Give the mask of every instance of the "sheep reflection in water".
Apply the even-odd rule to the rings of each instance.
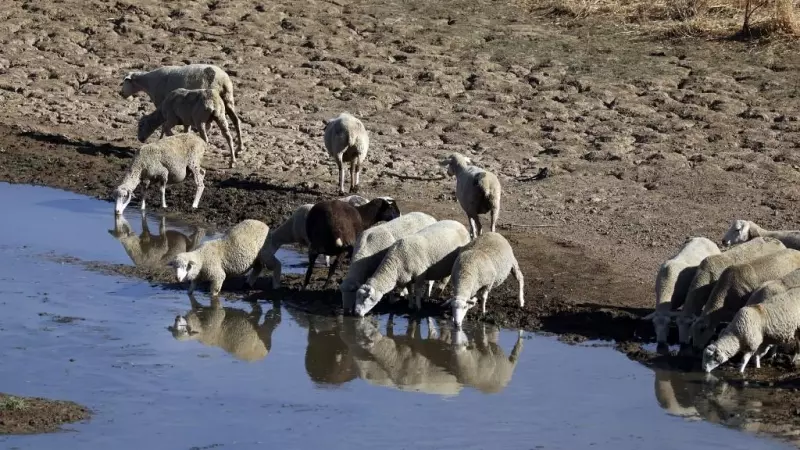
[[[271,349],[273,333],[281,321],[281,309],[277,303],[265,314],[263,322],[260,321],[263,310],[256,301],[251,304],[251,313],[241,309],[229,307],[222,307],[218,297],[212,297],[210,307],[205,307],[198,302],[194,296],[190,294],[191,311],[184,315],[176,316],[173,326],[169,328],[174,338],[181,341],[190,340],[196,340],[208,346],[212,346],[221,348],[238,359],[251,362],[263,359],[267,356]]]
[[[142,211],[141,216],[142,233],[138,235],[134,233],[129,223],[123,215],[115,215],[114,229],[107,231],[119,241],[134,264],[139,267],[163,267],[177,255],[183,252],[191,251],[199,246],[205,234],[205,229],[196,227],[194,232],[189,237],[179,231],[166,228],[166,218],[162,216],[159,222],[159,235],[154,235],[150,233],[146,215]]]
[[[392,318],[387,323],[385,335],[380,332],[373,318],[340,317],[324,321],[328,331],[320,331],[321,324],[309,325],[309,344],[306,361],[307,373],[316,381],[325,377],[328,383],[341,384],[357,377],[371,384],[403,390],[448,396],[457,395],[465,385],[487,393],[501,392],[509,383],[522,348],[521,332],[509,357],[497,343],[499,329],[493,327],[490,332],[482,325],[466,331],[454,331],[450,323],[444,322],[437,328],[429,317],[427,337],[423,337],[420,319],[410,319],[405,334],[395,336]]]

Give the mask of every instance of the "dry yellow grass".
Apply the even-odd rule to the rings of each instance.
[[[800,0],[546,0],[541,2],[534,2],[538,7],[547,9],[551,15],[566,17],[577,20],[601,16],[616,18],[625,23],[644,26],[666,37],[677,37],[702,35],[720,37],[736,34],[759,36],[778,34],[788,36],[800,36],[800,24],[798,20]]]

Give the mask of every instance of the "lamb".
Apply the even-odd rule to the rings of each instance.
[[[264,267],[272,268],[272,282],[274,290],[279,288],[282,268],[282,264],[275,256],[278,250],[284,245],[295,243],[308,248],[309,242],[306,232],[306,220],[308,213],[315,204],[310,204],[304,204],[295,209],[290,217],[276,229],[271,229],[264,246],[259,253],[259,258]],[[338,199],[354,206],[360,206],[369,202],[363,197],[356,195],[352,195]],[[330,266],[329,256],[325,254],[325,262],[326,266]]]
[[[461,249],[452,267],[451,278],[453,296],[446,301],[445,305],[451,305],[454,324],[460,328],[468,310],[475,306],[478,295],[481,299],[482,313],[486,314],[486,302],[491,289],[502,284],[511,272],[518,283],[519,301],[520,308],[524,308],[524,278],[508,241],[500,233],[490,232],[479,236]]]
[[[479,214],[490,213],[491,227],[492,232],[496,232],[496,225],[499,214],[502,189],[498,178],[492,173],[473,165],[470,159],[459,153],[452,153],[444,163],[447,165],[447,175],[456,177],[456,196],[459,204],[466,214],[470,225],[470,235],[472,239],[481,234],[482,229]]]
[[[736,313],[732,320],[722,332],[716,342],[709,345],[703,350],[702,365],[703,369],[707,374],[740,352],[744,352],[738,372],[743,373],[750,359],[755,356],[756,367],[760,369],[760,358],[764,353],[756,353],[763,344],[771,345],[780,344],[796,344],[800,349],[800,288],[792,288],[780,294],[756,304],[747,304]],[[794,360],[798,361],[797,353]]]
[[[707,257],[698,267],[696,274],[692,281],[682,310],[677,313],[676,323],[678,327],[681,351],[689,350],[689,345],[691,338],[691,328],[697,315],[699,315],[721,273],[728,267],[734,264],[745,263],[786,248],[780,241],[770,238],[757,238],[748,242],[732,248],[720,254]]]
[[[134,190],[141,182],[142,190],[141,210],[145,210],[145,195],[151,181],[161,183],[161,208],[166,208],[166,189],[168,185],[180,183],[186,178],[187,170],[192,174],[197,187],[191,208],[197,208],[204,189],[204,177],[206,172],[202,165],[202,160],[207,144],[195,134],[182,134],[168,137],[155,143],[144,145],[135,156],[131,165],[121,183],[115,190],[114,195],[116,199],[115,213],[121,215],[133,197]]]
[[[672,311],[678,310],[683,304],[689,291],[689,287],[701,262],[709,256],[721,253],[718,246],[712,240],[702,237],[694,237],[686,239],[680,251],[662,264],[657,274],[655,285],[656,301],[655,310],[643,318],[646,320],[651,320],[656,333],[657,349],[660,353],[668,352],[667,340]]]
[[[429,215],[421,212],[411,212],[398,218],[364,231],[357,240],[354,249],[354,255],[352,259],[346,276],[340,285],[340,289],[342,296],[342,304],[345,312],[351,311],[355,305],[357,289],[371,276],[380,264],[391,245],[399,239],[416,232],[436,222],[436,219]]]
[[[399,240],[391,246],[379,266],[372,275],[357,291],[355,313],[362,317],[374,307],[384,295],[396,287],[404,287],[414,281],[415,305],[417,309],[421,309],[422,288],[426,280],[440,280],[450,275],[455,261],[461,248],[469,242],[469,233],[461,223],[451,220],[442,220]],[[411,306],[411,296],[409,296],[409,306]]]
[[[308,255],[309,263],[305,276],[303,288],[307,288],[316,259],[320,254],[327,255],[335,255],[335,259],[329,268],[328,275],[322,289],[328,285],[339,263],[342,256],[346,253],[352,257],[353,247],[357,238],[363,230],[371,227],[381,221],[390,221],[400,216],[400,211],[394,199],[387,197],[379,197],[359,207],[354,207],[347,203],[336,200],[323,201],[314,205],[309,212],[306,221],[306,234],[309,239]]]
[[[258,254],[266,239],[269,229],[265,223],[251,219],[247,219],[230,228],[221,238],[208,241],[195,250],[178,254],[171,264],[175,269],[178,282],[190,281],[189,294],[193,293],[199,281],[210,281],[210,292],[213,298],[218,296],[225,278],[230,275],[240,275],[252,268],[252,271],[246,282],[251,288],[263,268],[258,258]]]
[[[235,110],[235,105],[233,93],[233,85],[229,76],[224,70],[214,65],[202,64],[191,64],[183,66],[164,66],[148,72],[135,71],[127,74],[121,85],[120,95],[124,98],[128,98],[138,92],[145,91],[153,104],[158,108],[169,94],[177,88],[192,89],[212,89],[218,92],[224,103],[226,113],[230,115],[237,133],[239,152],[244,151],[242,140],[240,120]],[[215,72],[211,77],[209,70]]]
[[[123,215],[115,215],[115,225],[113,230],[107,231],[120,242],[128,255],[136,266],[153,268],[162,266],[169,263],[179,253],[193,250],[199,246],[206,230],[198,227],[190,237],[177,230],[167,230],[166,225],[166,218],[162,216],[159,222],[159,235],[151,235],[146,215],[142,212],[141,217],[142,232],[139,236],[133,233],[130,225]]]
[[[218,92],[212,89],[186,89],[180,88],[170,92],[155,111],[142,117],[139,122],[138,131],[138,138],[140,142],[145,142],[155,129],[161,126],[161,137],[173,135],[172,128],[177,125],[183,125],[185,133],[190,126],[199,131],[200,135],[205,142],[209,142],[206,129],[212,122],[217,124],[227,142],[231,154],[230,167],[232,168],[236,160],[236,156],[233,142],[225,114],[225,105]],[[213,70],[209,68],[210,76],[214,76]]]
[[[324,128],[324,144],[328,153],[336,162],[339,172],[339,194],[344,195],[344,175],[343,163],[350,162],[350,192],[357,192],[358,188],[361,166],[365,160],[369,149],[369,135],[362,122],[357,118],[348,113],[344,112],[337,117],[328,121]]]
[[[800,230],[766,230],[751,221],[743,220],[735,220],[723,238],[723,244],[728,245],[734,245],[742,243],[758,237],[771,237],[779,240],[788,248],[800,250]]]
[[[256,302],[252,302],[252,309],[249,315],[246,311],[236,308],[222,307],[218,298],[212,299],[210,309],[203,306],[190,294],[192,309],[186,315],[177,315],[170,330],[174,338],[179,341],[196,340],[207,346],[212,346],[221,348],[238,359],[250,362],[261,360],[268,356],[271,349],[272,335],[281,321],[281,312],[279,306],[275,306],[265,314],[263,322],[260,323],[262,311],[261,306]]]
[[[696,320],[692,328],[692,340],[694,348],[700,350],[706,346],[716,331],[717,326],[732,319],[735,314],[746,302],[750,294],[766,281],[778,279],[795,270],[800,269],[800,251],[792,249],[784,249],[749,262],[728,267],[722,274],[703,309],[702,313]]]

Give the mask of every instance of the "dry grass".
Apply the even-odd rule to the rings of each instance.
[[[759,38],[767,36],[796,37],[800,34],[800,24],[798,20],[800,13],[800,0],[546,0],[542,2],[535,2],[538,8],[547,10],[550,15],[576,20],[602,16],[617,19],[621,22],[645,27],[656,34],[668,38],[693,36]]]

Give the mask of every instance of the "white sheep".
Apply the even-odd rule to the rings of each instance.
[[[392,244],[404,237],[414,233],[436,222],[436,218],[421,212],[410,212],[392,220],[365,230],[359,236],[354,247],[354,252],[346,276],[339,286],[341,293],[344,312],[349,312],[354,308],[356,300],[356,291],[378,267]]]
[[[473,165],[471,159],[454,151],[444,162],[447,167],[447,175],[456,177],[456,197],[459,204],[468,217],[471,239],[481,234],[482,226],[480,221],[479,214],[490,213],[490,227],[492,232],[496,232],[496,225],[499,215],[502,190],[499,180],[495,174]]]
[[[728,245],[736,245],[750,240],[757,237],[771,237],[779,240],[788,248],[800,250],[800,230],[767,230],[762,228],[754,222],[746,220],[735,220],[723,238],[723,244]]]
[[[685,240],[681,249],[674,255],[663,263],[657,272],[655,286],[656,302],[654,311],[646,316],[643,320],[651,320],[655,331],[658,351],[663,353],[668,350],[667,341],[670,322],[674,311],[678,310],[683,304],[689,291],[689,287],[697,271],[697,267],[708,256],[721,254],[719,247],[712,240],[702,237],[693,237]]]
[[[344,112],[337,117],[328,121],[325,125],[324,132],[324,144],[328,153],[336,162],[339,172],[339,193],[344,195],[344,181],[345,175],[343,167],[345,162],[350,162],[350,192],[356,192],[358,188],[360,175],[361,167],[366,158],[369,147],[369,135],[362,122],[357,118],[348,113]]]
[[[206,171],[201,166],[206,144],[202,139],[193,134],[181,134],[166,138],[154,143],[144,145],[135,156],[124,178],[115,191],[115,214],[121,214],[133,198],[134,191],[138,185],[142,183],[141,209],[145,210],[145,193],[151,182],[160,182],[162,208],[166,208],[166,189],[168,185],[180,183],[186,178],[187,170],[192,174],[197,187],[191,208],[197,208],[204,189],[204,178]]]
[[[700,315],[695,321],[692,328],[692,345],[698,350],[702,350],[709,342],[720,324],[730,321],[737,311],[745,304],[750,294],[766,281],[778,279],[795,270],[800,269],[800,251],[787,248],[745,263],[730,266],[722,273]]]
[[[800,288],[792,288],[782,293],[756,304],[747,304],[738,311],[716,341],[705,348],[703,352],[702,363],[703,370],[708,373],[740,352],[744,352],[738,372],[743,373],[748,362],[755,356],[756,367],[760,369],[760,359],[766,351],[757,353],[762,345],[788,344],[795,343],[800,349]],[[796,353],[794,360],[799,359]]]
[[[252,268],[252,272],[247,280],[248,286],[253,286],[263,267],[258,258],[258,254],[266,239],[269,229],[265,223],[255,220],[247,219],[230,228],[221,238],[207,241],[194,251],[178,254],[171,264],[175,269],[178,282],[190,281],[189,294],[193,293],[199,281],[210,281],[210,292],[212,296],[218,296],[226,276],[242,275]]]
[[[282,270],[282,263],[274,256],[283,245],[296,244],[308,248],[309,240],[306,231],[306,220],[308,213],[314,205],[310,203],[301,205],[294,210],[291,216],[278,227],[271,230],[263,247],[259,253],[259,258],[264,267],[272,268],[272,282],[274,290],[279,288]],[[369,200],[356,194],[337,199],[346,202],[356,207],[366,204]],[[329,267],[330,263],[330,256],[325,254],[325,265]]]
[[[489,232],[480,235],[462,248],[452,267],[451,278],[453,296],[446,301],[445,305],[451,305],[454,324],[460,328],[467,313],[477,302],[477,296],[481,299],[482,314],[486,314],[486,303],[490,291],[504,282],[510,273],[518,282],[518,295],[520,308],[524,307],[524,279],[517,260],[509,243],[503,236],[495,232]]]
[[[186,315],[177,315],[170,330],[175,339],[181,341],[196,340],[207,346],[219,347],[239,359],[250,362],[257,361],[265,358],[271,350],[273,333],[281,321],[281,314],[280,307],[276,306],[265,314],[263,322],[260,321],[262,312],[261,306],[256,302],[251,303],[252,312],[248,313],[244,310],[236,308],[222,307],[218,298],[212,298],[211,307],[205,307],[198,302],[192,294],[190,297],[192,308]]]
[[[179,231],[166,229],[166,217],[161,216],[159,223],[159,235],[154,235],[150,232],[146,214],[141,212],[141,223],[142,231],[140,235],[133,233],[130,225],[123,215],[115,215],[115,222],[114,229],[107,231],[120,242],[135,266],[150,267],[161,267],[171,261],[179,253],[193,250],[199,246],[205,234],[204,228],[196,228],[194,233],[189,237]]]
[[[757,238],[742,244],[731,248],[720,254],[709,256],[701,262],[691,283],[682,309],[677,313],[676,322],[679,333],[679,340],[682,352],[688,350],[691,337],[691,328],[696,318],[701,312],[719,277],[726,268],[735,264],[744,263],[786,248],[780,241],[770,238]]]
[[[239,152],[244,151],[242,139],[240,120],[235,110],[235,104],[233,92],[233,85],[229,76],[224,70],[214,65],[202,64],[191,64],[183,66],[164,66],[147,72],[137,71],[128,73],[123,80],[119,94],[125,99],[141,91],[146,92],[156,108],[160,106],[169,93],[179,88],[190,89],[213,89],[219,93],[225,105],[226,114],[230,115],[237,133]],[[209,70],[214,72],[211,77]]]
[[[405,287],[414,281],[415,307],[421,309],[421,299],[424,285],[427,280],[440,280],[450,276],[453,265],[460,249],[470,241],[467,229],[461,223],[452,220],[442,220],[399,240],[391,246],[375,273],[357,290],[355,311],[359,316],[363,316],[376,305],[381,298],[396,287]],[[409,307],[413,298],[409,295]]]
[[[217,124],[226,140],[231,154],[230,167],[232,168],[236,160],[236,156],[233,141],[225,114],[225,104],[217,91],[212,89],[186,89],[180,88],[170,92],[155,111],[142,117],[139,122],[138,131],[138,140],[143,143],[161,125],[161,137],[173,135],[172,128],[177,125],[183,125],[185,133],[190,126],[199,131],[201,138],[207,143],[209,142],[206,127],[213,123]]]

